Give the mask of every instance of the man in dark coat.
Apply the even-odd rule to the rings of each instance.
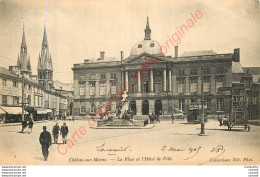
[[[29,129],[31,130],[32,133],[33,124],[34,124],[32,120],[31,118],[28,124],[29,125]]]
[[[54,142],[56,145],[58,142],[58,137],[60,129],[60,128],[57,122],[53,127],[52,134],[53,134]]]
[[[27,126],[27,121],[25,120],[23,121],[22,122],[22,131],[23,133],[26,128]]]
[[[44,159],[44,161],[47,161],[49,153],[49,150],[48,150],[52,143],[51,138],[51,134],[46,130],[46,126],[43,126],[43,131],[40,135],[39,139],[40,143],[42,146],[42,152]]]
[[[68,128],[68,126],[66,126],[66,122],[64,122],[62,127],[61,128],[60,135],[61,133],[62,137],[63,144],[66,144],[67,140],[67,135],[69,131]]]

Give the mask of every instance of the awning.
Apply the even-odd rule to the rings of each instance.
[[[6,113],[0,106],[0,114],[6,114]]]
[[[4,112],[5,110],[5,113],[12,114],[22,114],[22,107],[9,107],[1,106],[1,108]],[[28,114],[28,112],[24,110],[24,114]]]
[[[52,110],[50,109],[37,109],[37,114],[43,114],[52,113]]]
[[[47,109],[47,113],[52,113],[52,110],[51,109]]]

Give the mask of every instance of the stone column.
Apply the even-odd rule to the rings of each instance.
[[[124,88],[124,83],[125,83],[124,79],[125,75],[124,77],[124,72],[122,70],[121,75],[121,87]]]
[[[125,71],[125,83],[123,83],[123,85],[127,83],[129,84],[128,81],[128,71]],[[127,86],[125,91],[128,92],[128,88]]]
[[[153,111],[155,114],[155,100],[149,100],[149,114],[152,114]]]
[[[172,90],[172,86],[171,77],[171,70],[169,70],[169,79],[168,77],[169,81],[169,92],[173,91]]]
[[[163,90],[165,93],[166,89],[166,69],[163,69]]]
[[[136,115],[142,115],[142,100],[136,100]]]
[[[138,93],[141,93],[141,79],[140,70],[138,70]]]
[[[150,92],[154,92],[154,88],[153,79],[153,70],[150,70]]]

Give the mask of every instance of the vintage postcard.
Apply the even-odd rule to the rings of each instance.
[[[0,0],[0,141],[0,165],[259,165],[260,159],[260,21],[260,11],[259,0],[131,0]]]

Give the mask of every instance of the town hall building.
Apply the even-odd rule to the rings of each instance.
[[[204,101],[205,113],[209,115],[220,112],[224,114],[229,112],[229,106],[230,104],[218,90],[221,87],[232,87],[232,82],[234,75],[244,75],[240,62],[240,49],[238,48],[231,53],[219,54],[211,50],[204,51],[184,52],[180,57],[178,54],[178,46],[175,46],[175,57],[165,56],[161,51],[161,45],[155,40],[151,39],[151,31],[149,23],[149,17],[147,20],[144,39],[137,43],[132,47],[130,55],[125,58],[121,50],[121,59],[111,58],[105,56],[105,52],[100,52],[100,58],[94,59],[85,59],[84,63],[74,64],[72,69],[74,74],[74,111],[75,115],[89,115],[93,114],[113,96],[115,96],[116,91],[121,89],[126,82],[129,86],[125,90],[128,96],[129,106],[136,115],[146,115],[154,113],[167,115],[173,113],[175,109],[182,110],[187,113],[192,105],[201,104],[201,80],[203,75]],[[111,111],[115,111],[121,104],[120,100],[110,107]]]

